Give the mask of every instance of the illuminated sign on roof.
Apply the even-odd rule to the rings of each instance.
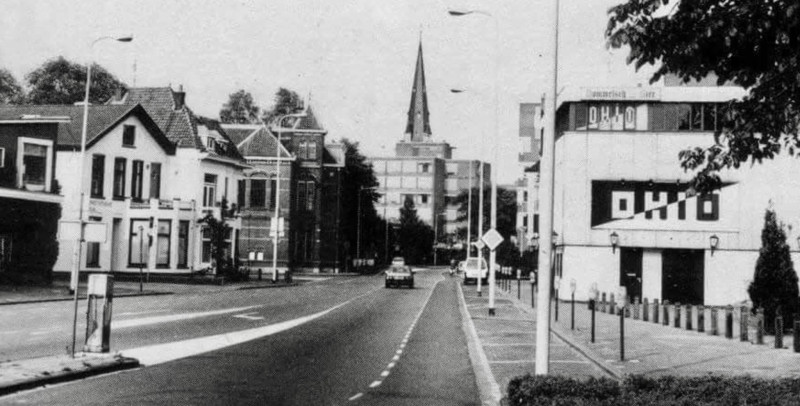
[[[582,92],[582,100],[616,100],[620,101],[624,100],[635,101],[657,101],[661,100],[661,89],[657,88],[627,88],[623,87],[615,88],[581,88]]]

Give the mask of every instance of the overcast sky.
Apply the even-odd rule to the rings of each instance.
[[[403,135],[420,32],[422,36],[433,137],[455,145],[455,158],[491,160],[495,41],[493,20],[479,15],[455,18],[448,15],[447,9],[482,9],[492,14],[499,25],[498,69],[500,125],[500,182],[509,183],[522,175],[517,163],[518,103],[539,101],[551,75],[546,69],[552,53],[550,34],[552,0],[412,0],[242,0],[236,1],[186,0],[182,1],[152,0],[117,1],[4,0],[0,21],[0,64],[22,81],[25,74],[48,59],[60,55],[75,61],[85,61],[91,56],[89,44],[99,36],[134,34],[134,42],[127,44],[106,41],[95,46],[95,59],[130,86],[183,86],[187,93],[187,104],[200,114],[216,118],[228,95],[242,88],[252,93],[260,106],[268,108],[279,85],[312,96],[312,105],[333,141],[345,137],[359,142],[365,155],[392,155],[394,145]],[[624,64],[624,52],[606,50],[603,35],[608,7],[623,0],[562,0],[559,39],[559,87],[630,85],[647,82],[645,77]],[[451,94],[451,87],[471,90],[461,94]],[[486,137],[486,148],[481,147],[481,137]]]

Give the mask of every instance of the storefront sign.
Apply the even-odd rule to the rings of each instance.
[[[657,101],[661,100],[661,89],[657,88],[626,88],[582,88],[583,100],[603,100],[626,101]]]

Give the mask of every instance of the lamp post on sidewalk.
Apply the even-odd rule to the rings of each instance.
[[[85,238],[85,221],[84,216],[85,194],[84,190],[85,180],[85,168],[86,146],[89,99],[90,94],[92,65],[94,64],[94,46],[98,43],[105,40],[113,40],[125,43],[133,41],[133,36],[116,37],[108,36],[103,36],[94,40],[90,45],[90,59],[87,63],[87,72],[83,105],[83,117],[81,133],[81,146],[79,162],[79,190],[80,194],[78,220],[80,225],[80,233],[73,264],[70,286],[73,294],[74,310],[72,337],[71,355],[74,359],[75,352],[77,325],[78,293],[79,275],[79,271],[83,245]]]
[[[499,112],[498,89],[498,64],[499,42],[499,31],[498,20],[490,13],[480,10],[468,10],[464,11],[456,10],[449,10],[449,14],[456,17],[467,16],[473,14],[477,14],[485,16],[492,20],[494,28],[494,56],[493,60],[494,82],[493,88],[494,110],[494,121],[493,154],[492,163],[494,167],[492,171],[491,192],[492,208],[490,214],[490,228],[496,231],[497,223],[497,171],[498,167],[497,157],[497,153],[499,137],[499,123],[498,116]],[[495,315],[495,286],[494,288],[495,276],[496,249],[490,250],[489,269],[489,315]]]

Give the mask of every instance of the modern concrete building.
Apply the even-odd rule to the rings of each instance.
[[[418,217],[435,228],[437,239],[443,247],[458,249],[464,246],[465,241],[460,241],[455,235],[457,228],[467,224],[456,220],[458,206],[453,203],[454,198],[461,192],[480,185],[480,160],[453,159],[452,154],[454,148],[445,141],[438,141],[434,139],[430,124],[422,47],[420,41],[418,52],[404,137],[395,146],[395,157],[373,157],[369,159],[380,184],[381,199],[376,206],[377,211],[391,222],[397,222],[399,218],[399,211],[408,197],[412,200],[416,206]],[[491,168],[489,164],[484,164],[484,184],[489,185]],[[473,241],[477,236],[473,232]]]
[[[692,147],[713,145],[719,104],[743,96],[744,90],[734,87],[718,87],[701,83],[689,87],[666,79],[658,87],[568,89],[560,97],[557,119],[554,229],[558,233],[555,266],[555,272],[567,287],[573,278],[577,283],[577,297],[585,299],[594,283],[601,292],[617,292],[624,286],[629,297],[644,297],[688,304],[724,305],[748,299],[746,289],[752,278],[761,243],[760,238],[766,208],[773,208],[786,229],[795,265],[798,261],[800,221],[800,180],[796,175],[800,169],[799,161],[785,156],[720,172],[723,187],[706,196],[694,194],[688,183],[692,175],[681,168],[678,157],[679,151]],[[570,290],[560,289],[565,300]]]

